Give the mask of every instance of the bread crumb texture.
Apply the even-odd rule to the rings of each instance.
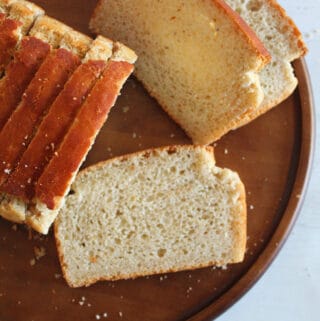
[[[182,127],[195,143],[202,144],[208,144],[219,138],[228,131],[247,110],[258,107],[263,99],[263,93],[259,81],[258,72],[262,69],[269,59],[265,52],[262,44],[258,45],[259,41],[248,36],[243,25],[237,23],[235,16],[223,9],[220,1],[207,0],[203,1],[194,0],[184,1],[180,0],[152,1],[146,0],[130,1],[102,0],[98,5],[90,24],[92,31],[116,38],[132,47],[139,56],[136,66],[136,74],[148,90],[175,121]]]
[[[63,271],[68,283],[74,287],[88,285],[98,280],[113,280],[196,268],[215,264],[219,266],[231,263],[242,261],[244,255],[246,235],[246,210],[243,186],[237,174],[229,170],[216,167],[211,148],[187,146],[152,150],[114,159],[87,169],[79,174],[66,201],[66,205],[61,211],[55,224],[55,233]]]

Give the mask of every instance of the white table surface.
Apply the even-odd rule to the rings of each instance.
[[[280,4],[286,9],[289,15],[293,18],[305,37],[306,42],[310,51],[306,58],[313,87],[316,109],[316,126],[319,130],[316,135],[316,149],[313,170],[307,195],[298,220],[291,235],[279,255],[269,269],[260,280],[245,296],[226,312],[216,320],[219,321],[320,321],[320,150],[318,142],[320,141],[320,40],[320,0],[279,0]]]

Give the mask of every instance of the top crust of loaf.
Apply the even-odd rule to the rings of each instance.
[[[81,33],[74,30],[70,27],[57,20],[47,16],[44,16],[37,19],[34,26],[30,31],[30,35],[49,43],[54,48],[60,47],[71,51],[81,57],[84,57],[90,46],[92,42],[92,39],[85,35]]]

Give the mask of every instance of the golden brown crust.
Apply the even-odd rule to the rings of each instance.
[[[222,0],[210,0],[213,2],[222,10],[223,10],[230,19],[235,25],[237,31],[241,31],[245,37],[249,45],[249,48],[252,48],[262,61],[262,63],[259,69],[260,70],[268,63],[271,61],[271,56],[268,51],[260,40],[255,33],[240,16],[240,15],[233,10]]]
[[[10,19],[7,18],[2,21],[0,25],[0,73],[3,73],[2,72],[10,61],[15,49],[19,39],[18,33],[18,29],[21,24],[20,22]]]
[[[90,148],[95,137],[105,121],[110,110],[114,104],[121,88],[127,78],[133,70],[133,65],[126,62],[120,62],[110,61],[101,78],[96,84],[89,96],[81,108],[77,116],[77,121],[73,123],[56,153],[48,165],[40,178],[36,187],[35,203],[46,204],[49,209],[53,210],[59,207],[64,197],[67,192],[75,174],[78,170],[83,160]]]
[[[271,6],[275,8],[280,14],[283,18],[283,19],[287,21],[290,26],[291,26],[297,41],[297,46],[300,50],[301,52],[301,56],[304,56],[308,51],[307,47],[302,37],[302,35],[300,31],[294,22],[287,14],[283,7],[279,5],[279,3],[275,0],[268,0],[270,5]]]
[[[14,170],[17,162],[28,145],[32,138],[32,135],[36,130],[43,113],[50,107],[52,103],[63,87],[70,75],[79,63],[79,59],[74,55],[63,49],[58,49],[47,56],[45,60],[41,66],[25,92],[19,105],[6,124],[2,129],[0,136],[0,146],[4,146],[0,151],[0,158],[2,161],[0,164],[0,186],[8,179],[8,175]]]
[[[42,41],[32,37],[25,37],[22,41],[19,49],[15,52],[14,58],[8,66],[5,76],[0,82],[0,103],[1,107],[0,112],[0,132],[1,130],[19,102],[23,93],[33,78],[35,74],[49,52],[50,50],[50,46]]]
[[[107,63],[103,61],[90,61],[90,62],[80,65],[68,81],[64,88],[50,108],[49,112],[44,119],[39,127],[37,132],[21,159],[18,166],[6,183],[1,186],[0,190],[5,193],[27,200],[31,200],[34,196],[34,186],[41,174],[43,170],[54,154],[68,129],[82,104],[105,68]]]

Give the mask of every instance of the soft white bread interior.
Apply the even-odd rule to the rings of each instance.
[[[83,58],[89,49],[92,42],[91,38],[75,30],[59,21],[48,16],[43,16],[38,18],[35,23],[29,34],[30,35],[49,43],[54,48],[64,48]]]
[[[30,2],[26,1],[20,1],[13,2],[10,7],[10,9],[8,17],[11,19],[17,20],[21,22],[22,24],[21,28],[21,32],[22,36],[27,34],[30,29],[33,25],[36,19],[41,16],[44,15],[44,10],[38,6]]]
[[[260,80],[265,96],[263,102],[258,108],[247,113],[236,127],[244,125],[265,112],[281,103],[285,99],[292,94],[298,83],[291,65],[292,61],[302,56],[306,53],[307,49],[304,43],[300,32],[294,23],[287,15],[283,8],[275,0],[225,0],[229,5],[241,15],[241,16],[257,34],[264,44],[272,57],[272,62],[265,67],[260,73]]]
[[[155,149],[113,159],[84,170],[80,173],[72,186],[70,194],[55,223],[55,235],[63,273],[69,285],[73,287],[87,286],[99,280],[113,280],[131,278],[153,274],[171,272],[214,265],[221,266],[242,261],[244,257],[246,242],[246,208],[244,187],[238,175],[230,170],[216,167],[212,148],[188,146]]]
[[[240,17],[223,2],[219,0],[194,0],[186,1],[178,0],[150,1],[146,0],[136,1],[100,0],[90,22],[91,29],[95,32],[117,39],[133,48],[140,57],[136,65],[136,75],[141,80],[152,96],[156,98],[172,118],[179,123],[196,144],[210,144],[235,126],[244,113],[259,106],[263,99],[263,91],[260,85],[258,73],[270,59],[269,55],[262,44]]]

